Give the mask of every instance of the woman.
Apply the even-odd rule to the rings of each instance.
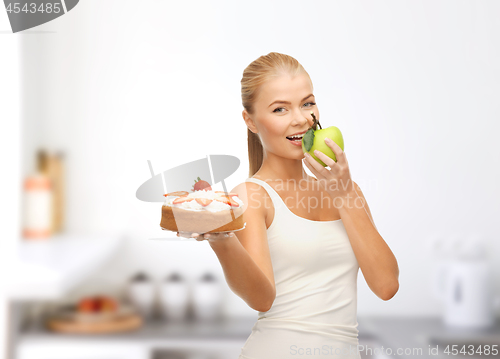
[[[303,153],[300,139],[293,141],[290,136],[303,133],[313,124],[312,111],[318,120],[320,116],[313,93],[313,87],[308,74],[295,59],[287,55],[272,52],[255,60],[244,70],[242,81],[243,118],[248,128],[248,146],[250,166],[250,178],[233,189],[245,203],[245,229],[235,233],[223,234],[190,234],[198,240],[207,240],[219,259],[230,289],[258,312],[258,319],[241,351],[239,359],[326,358],[359,358],[357,320],[357,274],[360,267],[371,290],[383,300],[388,300],[397,293],[399,270],[395,257],[375,227],[370,211],[359,186],[351,179],[346,155],[334,141],[325,141],[336,155],[337,163],[322,153],[315,153],[330,169],[324,167],[311,157]],[[316,177],[308,176],[303,167],[302,160]]]

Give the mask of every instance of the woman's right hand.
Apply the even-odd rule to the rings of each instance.
[[[203,233],[201,234],[197,233],[181,232],[177,232],[177,236],[179,237],[190,238],[194,238],[198,241],[208,240],[212,241],[213,240],[219,240],[226,239],[230,237],[234,236],[234,232],[222,233]]]

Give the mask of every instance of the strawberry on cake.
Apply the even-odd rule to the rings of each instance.
[[[210,233],[223,232],[237,230],[244,228],[243,209],[243,203],[235,193],[226,193],[222,191],[213,191],[209,183],[202,180],[198,177],[190,193],[186,191],[178,191],[165,194],[166,200],[162,207],[162,216],[160,224],[161,228],[176,232],[205,233]]]

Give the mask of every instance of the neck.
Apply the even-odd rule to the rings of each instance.
[[[290,180],[294,181],[309,180],[311,177],[305,172],[301,159],[289,159],[277,156],[275,154],[264,151],[263,163],[261,167],[254,176],[258,178],[266,180],[281,180],[285,181]]]

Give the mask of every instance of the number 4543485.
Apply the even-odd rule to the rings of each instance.
[[[29,13],[60,13],[61,11],[60,3],[52,3],[48,2],[39,4],[34,3],[26,3],[21,7],[21,3],[9,3],[6,8],[7,13],[22,13],[20,12]]]
[[[499,351],[498,350],[498,345],[475,345],[477,346],[472,345],[447,345],[444,351],[445,354],[450,355],[458,355],[459,353],[462,355],[479,355],[490,356],[488,355],[494,356],[498,355]]]

